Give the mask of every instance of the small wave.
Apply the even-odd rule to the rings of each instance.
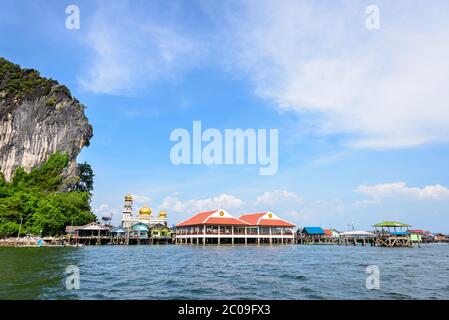
[[[288,274],[284,274],[280,276],[282,277],[280,278],[284,278],[288,279],[304,281],[308,279],[306,276],[302,275],[294,275]]]
[[[403,300],[408,299],[412,299],[412,296],[403,293],[391,292],[384,292],[387,294],[392,298],[394,299]]]
[[[306,298],[313,300],[323,300],[324,298],[323,296],[316,294],[311,294],[306,296],[308,297]]]

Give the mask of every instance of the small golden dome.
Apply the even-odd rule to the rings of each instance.
[[[166,211],[160,211],[159,214],[159,218],[167,218],[167,214]]]
[[[152,211],[151,208],[149,208],[145,203],[144,207],[143,207],[139,210],[139,214],[142,215],[151,215]]]
[[[129,194],[125,196],[125,201],[132,201],[133,199],[131,194]]]

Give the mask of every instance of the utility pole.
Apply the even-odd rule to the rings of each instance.
[[[110,232],[112,229],[112,217],[114,213],[111,211],[110,217],[109,220],[109,227],[108,225],[109,230],[109,236],[110,236],[112,241],[114,240],[112,240],[113,238],[112,233],[110,233]]]
[[[109,219],[109,226],[111,229],[112,225],[112,218],[114,214],[112,211],[111,211]]]
[[[73,230],[73,218],[71,221],[71,226],[69,234],[69,246],[71,243],[71,237]]]
[[[17,239],[18,241],[20,237],[21,228],[23,220],[23,218],[19,219],[22,220],[20,222],[18,234]]]

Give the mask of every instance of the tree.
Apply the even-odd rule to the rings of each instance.
[[[88,192],[90,195],[93,188],[93,179],[94,175],[91,165],[86,162],[78,164],[78,170],[79,180],[75,185],[74,190],[84,192]]]
[[[11,181],[7,183],[0,174],[0,236],[16,236],[19,230],[19,223],[23,219],[21,234],[31,233],[37,235],[55,235],[63,232],[65,226],[70,225],[73,220],[73,224],[82,225],[96,220],[91,211],[90,200],[93,183],[93,171],[87,163],[82,164],[80,172],[83,178],[81,186],[84,190],[74,190],[66,192],[59,192],[61,186],[64,182],[63,173],[68,164],[68,158],[66,154],[55,153],[44,164],[28,173],[21,168],[17,169]]]

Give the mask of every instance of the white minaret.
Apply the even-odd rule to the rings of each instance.
[[[122,217],[122,226],[124,227],[128,227],[127,224],[127,220],[129,220],[132,216],[132,208],[133,200],[132,195],[129,194],[125,196],[124,201],[124,207]]]

